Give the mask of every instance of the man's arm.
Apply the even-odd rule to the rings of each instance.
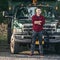
[[[34,21],[34,24],[42,25],[41,24],[42,21]]]
[[[32,17],[32,23],[34,24],[41,25],[42,21],[38,21],[34,19],[36,18],[33,16]]]
[[[45,23],[45,18],[43,16],[41,25],[44,25]]]

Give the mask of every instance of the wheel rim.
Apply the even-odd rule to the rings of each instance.
[[[11,54],[12,53],[14,53],[14,39],[12,39],[10,45]]]

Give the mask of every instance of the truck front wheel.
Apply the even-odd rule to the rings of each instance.
[[[19,52],[19,44],[14,40],[16,39],[12,38],[10,44],[10,49],[11,53],[15,54]]]
[[[60,54],[60,44],[57,44],[55,47],[55,49],[56,53]]]

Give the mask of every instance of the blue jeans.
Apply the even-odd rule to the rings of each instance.
[[[32,39],[31,50],[32,55],[34,52],[35,46],[35,42],[38,38],[39,42],[39,53],[43,54],[43,50],[42,41],[42,34],[43,36],[42,31],[38,32],[37,32],[33,30]]]

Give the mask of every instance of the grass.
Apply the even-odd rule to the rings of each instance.
[[[7,37],[5,36],[0,36],[0,45],[6,45],[7,43]]]

